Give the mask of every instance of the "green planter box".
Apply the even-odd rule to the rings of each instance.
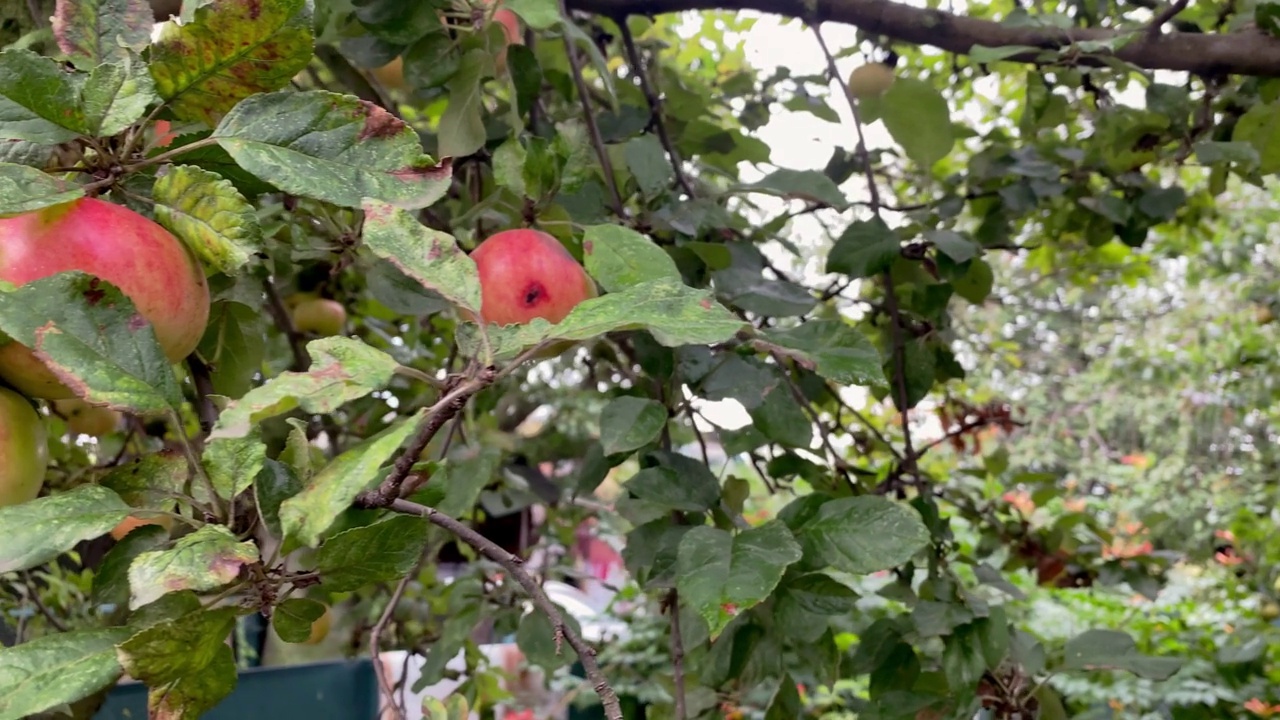
[[[214,709],[201,717],[205,720],[376,720],[378,697],[377,681],[372,662],[366,658],[355,660],[292,666],[248,669],[240,672],[235,690]],[[114,688],[93,720],[145,720],[147,716],[146,687],[138,683],[130,683]]]

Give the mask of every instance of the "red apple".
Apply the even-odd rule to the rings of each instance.
[[[319,298],[301,300],[295,304],[292,310],[292,319],[296,330],[303,333],[314,333],[321,336],[333,336],[341,333],[346,319],[346,312],[343,306],[334,300]]]
[[[541,317],[552,323],[560,323],[581,301],[597,296],[596,286],[583,268],[555,238],[540,231],[529,229],[514,229],[497,233],[480,244],[470,255],[478,267],[482,296],[481,319],[486,323],[503,325],[524,324]]]
[[[210,313],[210,295],[203,271],[179,240],[155,222],[123,206],[91,198],[82,198],[36,211],[0,219],[0,280],[20,285],[59,273],[77,270],[92,274],[117,286],[152,324],[160,345],[169,360],[175,364],[194,350],[204,331]],[[49,399],[66,399],[77,397],[31,351],[14,341],[0,346],[0,376],[28,396]]]
[[[28,400],[10,389],[0,387],[0,507],[12,506],[30,501],[37,496],[42,485],[48,464],[47,434],[42,418],[37,414]]]
[[[122,415],[108,407],[92,405],[81,399],[56,400],[53,404],[55,409],[64,418],[69,429],[76,434],[82,434],[100,438],[113,432],[118,428]]]

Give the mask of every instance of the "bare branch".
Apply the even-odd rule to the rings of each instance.
[[[812,23],[827,21],[856,26],[867,35],[883,35],[895,41],[933,47],[961,55],[968,55],[975,45],[990,47],[1025,46],[1043,49],[1014,55],[1006,60],[1036,63],[1043,51],[1064,50],[1081,41],[1104,42],[1126,34],[1138,36],[1114,50],[1114,57],[1146,69],[1166,69],[1203,75],[1238,74],[1271,77],[1280,76],[1280,41],[1254,28],[1230,33],[1163,33],[1151,36],[1140,30],[1128,32],[1101,28],[1055,28],[1040,26],[1015,26],[891,0],[568,0],[571,8],[617,18],[633,14],[653,15],[696,10],[754,11],[799,18]],[[1102,56],[1075,56],[1076,64],[1102,65]]]
[[[1176,0],[1155,16],[1148,28],[1148,36],[1154,36],[1159,35],[1163,26],[1188,6],[1190,0]]]
[[[413,571],[405,575],[395,588],[382,614],[372,628],[369,643],[369,647],[379,685],[386,696],[388,704],[392,712],[392,718],[403,720],[405,714],[403,710],[394,700],[394,688],[380,657],[380,649],[381,637],[389,624],[392,617],[409,584],[417,576],[417,567]],[[407,682],[407,677],[401,681]]]
[[[422,517],[433,524],[446,530],[504,568],[529,595],[535,604],[550,620],[558,635],[563,637],[576,652],[589,680],[604,706],[605,715],[608,720],[624,720],[617,695],[603,675],[596,659],[596,651],[564,621],[563,616],[538,583],[522,566],[524,562],[463,523],[430,507],[403,500],[393,500],[389,506],[393,511]]]
[[[641,57],[635,45],[633,36],[629,28],[626,17],[617,20],[626,53],[633,72],[636,76],[651,112],[651,117],[659,138],[667,154],[677,182],[683,191],[691,198],[695,198],[696,194],[684,173],[680,157],[671,139],[665,123],[661,101],[651,83]]]
[[[672,657],[675,692],[675,720],[686,720],[687,717],[683,643],[681,635],[679,600],[678,592],[674,589],[669,592],[667,600],[668,611],[670,615],[670,650]]]

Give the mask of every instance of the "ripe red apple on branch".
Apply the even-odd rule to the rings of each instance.
[[[43,482],[48,463],[47,432],[43,421],[26,398],[7,388],[0,387],[0,507],[16,505],[35,499]]]
[[[581,301],[597,296],[596,285],[582,267],[557,239],[546,233],[531,229],[514,229],[500,232],[488,238],[473,250],[470,256],[477,265],[482,293],[481,318],[483,322],[502,325],[526,324],[538,317],[553,323],[561,322]]]
[[[123,206],[92,198],[84,198],[0,220],[0,280],[21,285],[62,272],[83,271],[116,285],[153,326],[160,346],[170,361],[176,364],[195,349],[204,331],[210,313],[210,296],[203,270],[179,240],[155,222]],[[27,348],[13,341],[0,345],[0,377],[28,396],[49,399],[68,399],[77,396]]]

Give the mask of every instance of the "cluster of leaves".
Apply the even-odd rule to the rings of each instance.
[[[34,34],[0,53],[0,215],[101,195],[153,217],[191,248],[211,278],[212,318],[196,355],[171,368],[150,333],[127,332],[133,305],[112,287],[108,303],[87,303],[87,276],[64,274],[0,293],[0,331],[21,342],[52,324],[59,339],[41,350],[83,385],[85,397],[131,414],[129,431],[91,446],[56,438],[45,496],[0,512],[0,576],[50,626],[24,625],[24,643],[0,651],[0,719],[93,702],[124,672],[147,683],[154,712],[197,718],[235,687],[235,665],[225,641],[239,616],[269,614],[279,638],[304,641],[327,603],[375,601],[384,644],[424,650],[430,683],[459,652],[479,666],[472,629],[486,618],[513,633],[530,662],[552,670],[569,664],[577,631],[542,604],[526,616],[517,599],[510,553],[529,547],[468,539],[465,523],[484,524],[536,504],[548,505],[543,541],[566,544],[588,512],[607,513],[625,529],[623,556],[638,595],[662,619],[658,685],[645,698],[678,718],[728,709],[786,718],[850,707],[860,718],[1062,715],[1063,675],[1107,668],[1162,681],[1180,664],[1114,628],[1059,638],[1027,626],[1027,579],[1057,585],[1122,584],[1154,594],[1167,564],[1106,555],[1116,528],[1078,508],[1034,524],[1000,504],[1008,486],[1023,486],[1037,506],[1086,473],[1089,460],[1059,448],[990,453],[969,468],[948,447],[990,427],[1016,430],[1010,413],[991,411],[1011,389],[974,376],[1007,371],[977,362],[1011,315],[1012,334],[1036,325],[1060,290],[1091,293],[1104,277],[1142,283],[1150,269],[1143,249],[1156,232],[1185,254],[1218,212],[1215,203],[1232,176],[1255,183],[1274,170],[1269,82],[1190,79],[1182,86],[1109,58],[1106,43],[1080,43],[1049,67],[1004,61],[1026,48],[979,49],[968,59],[897,44],[898,78],[884,96],[856,105],[858,129],[881,122],[891,147],[839,146],[821,171],[778,166],[757,133],[777,107],[839,122],[830,74],[761,76],[747,64],[737,40],[752,22],[716,12],[689,18],[570,16],[549,0],[509,4],[529,29],[525,44],[507,44],[482,3],[302,0],[190,2],[152,43],[150,10],[140,1],[58,2],[51,32]],[[553,234],[577,256],[603,291],[560,322],[481,328],[462,319],[479,310],[480,283],[466,249],[498,229],[529,225]],[[341,301],[350,311],[349,334],[311,340],[292,326],[282,296],[314,292]],[[137,511],[168,513],[182,522],[172,534],[155,525],[133,531],[64,588],[58,565]],[[1036,377],[1079,375],[1065,353],[1004,349]],[[1090,24],[1076,5],[1047,3],[1036,16],[976,6],[976,16]],[[449,584],[424,571],[450,542],[475,572]],[[480,679],[430,713],[449,718],[496,698]],[[986,308],[997,293],[1004,313],[991,336],[966,331],[967,308]],[[734,401],[751,422],[735,430],[716,426],[704,403]],[[934,406],[956,407],[938,439],[923,438],[920,420]],[[400,58],[405,86],[383,86],[369,70]],[[824,280],[786,267],[786,254],[819,261]],[[999,286],[1003,278],[1053,277],[1053,288]],[[575,347],[531,371],[525,363],[564,341]],[[607,510],[574,501],[616,486]],[[812,219],[822,243],[787,235]],[[995,103],[979,92],[990,70],[999,81]],[[820,704],[799,687],[835,689]],[[1140,85],[1141,103],[1115,101]]]

